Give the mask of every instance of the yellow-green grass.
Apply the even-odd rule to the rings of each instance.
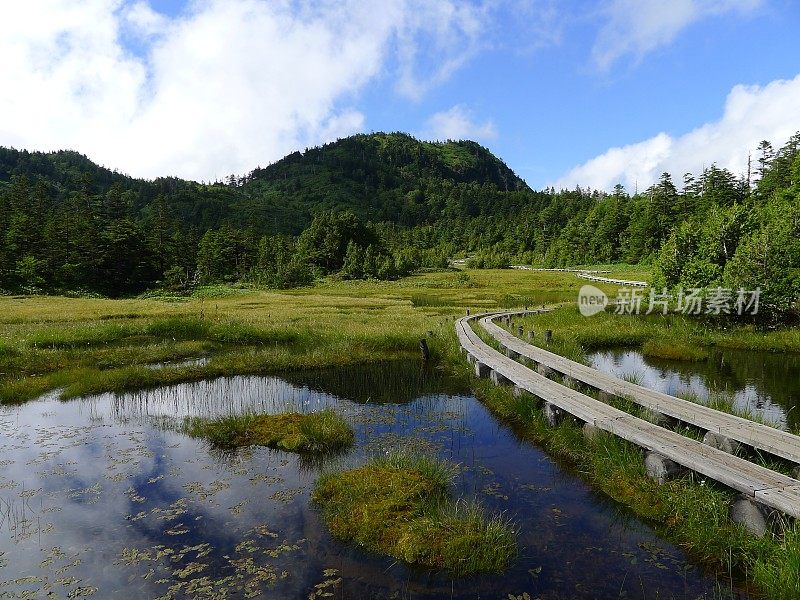
[[[710,355],[707,349],[689,344],[679,340],[671,339],[667,340],[660,338],[652,338],[646,340],[642,345],[642,354],[647,357],[671,360],[675,360],[691,362],[698,362],[707,360]]]
[[[109,391],[114,392],[233,374],[269,374],[289,370],[350,365],[419,356],[419,338],[435,334],[428,342],[437,361],[439,340],[452,334],[452,318],[465,312],[528,305],[575,297],[582,282],[572,273],[533,272],[513,270],[476,270],[427,273],[393,282],[325,280],[312,287],[285,292],[218,287],[201,289],[191,298],[158,297],[119,300],[54,297],[0,297],[0,402],[20,402],[60,387],[64,398]],[[153,363],[170,363],[199,356],[210,359],[203,364],[146,368]]]
[[[193,437],[205,439],[213,446],[225,449],[233,449],[248,446],[264,446],[292,452],[305,453],[321,453],[339,451],[351,446],[354,440],[353,429],[346,420],[331,409],[305,414],[293,412],[277,414],[248,414],[229,416],[216,419],[197,417],[187,418],[183,424],[183,431]]]
[[[313,499],[321,508],[324,521],[335,536],[370,550],[413,564],[464,575],[481,572],[501,572],[518,553],[512,525],[501,517],[487,517],[478,505],[463,501],[453,501],[449,494],[449,486],[454,472],[451,466],[430,458],[397,453],[376,459],[361,467],[323,475],[314,488]]]
[[[517,319],[525,329],[539,332],[548,329],[554,333],[549,347],[554,351],[581,361],[587,352],[604,348],[621,347],[643,348],[650,356],[680,360],[703,360],[711,347],[754,350],[772,352],[800,352],[800,328],[791,327],[775,330],[761,331],[751,324],[738,324],[729,317],[724,316],[715,321],[690,317],[678,314],[618,315],[609,310],[590,317],[584,317],[578,312],[576,303],[570,303],[551,312]]]
[[[600,273],[599,276],[623,280],[642,281],[650,281],[652,274],[651,268],[642,265],[618,263],[614,264],[584,265],[575,268],[584,268],[588,270],[603,271],[607,271],[607,273]]]
[[[673,316],[643,318],[606,315],[583,318],[574,307],[578,289],[584,282],[571,273],[504,271],[478,271],[454,272],[432,273],[392,282],[324,282],[314,287],[288,292],[215,289],[179,302],[156,299],[114,300],[46,297],[0,298],[0,396],[4,401],[31,398],[53,388],[63,388],[66,397],[240,373],[276,373],[290,369],[339,366],[418,356],[419,337],[426,336],[435,361],[463,377],[469,371],[457,351],[452,319],[465,311],[522,306],[528,298],[544,303],[565,299],[573,306],[522,321],[526,329],[555,331],[551,349],[580,359],[588,349],[626,344],[638,346],[653,338],[705,348],[713,345],[774,351],[800,351],[800,330],[793,327],[764,333],[747,326],[722,327]],[[667,539],[680,545],[699,561],[741,575],[770,598],[800,598],[797,566],[800,554],[800,535],[794,527],[782,538],[754,539],[727,519],[728,492],[688,477],[658,487],[644,476],[638,451],[615,439],[587,442],[570,424],[550,430],[527,398],[515,399],[509,391],[478,381],[474,386],[484,403],[523,437],[570,461],[582,476],[639,515],[651,521]],[[227,343],[206,333],[200,340],[158,338],[147,334],[150,324],[174,317],[206,321],[217,327],[228,325],[288,335],[266,344],[255,341]],[[130,337],[116,337],[112,328],[97,335],[109,339],[87,347],[56,343],[57,349],[34,346],[56,331],[86,341],[83,330],[108,326],[133,327]],[[173,360],[208,355],[209,364],[147,369],[143,364]],[[597,285],[613,296],[617,286]]]

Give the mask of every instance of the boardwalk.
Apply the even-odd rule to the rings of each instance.
[[[594,275],[588,272],[578,272],[577,277],[593,281],[634,287],[647,287],[648,283],[644,281],[635,281],[612,278],[605,277]]]
[[[800,437],[778,429],[685,400],[626,381],[527,343],[495,324],[492,317],[481,318],[481,326],[502,346],[537,363],[600,391],[619,397],[624,397],[648,409],[702,429],[716,433],[756,449],[796,463],[800,464]]]
[[[477,317],[465,317],[456,321],[456,332],[461,345],[475,365],[476,375],[485,376],[490,375],[496,383],[512,383],[545,403],[545,412],[562,411],[583,422],[627,440],[653,453],[659,458],[664,457],[679,465],[719,482],[741,493],[750,501],[779,511],[795,518],[800,517],[800,481],[758,465],[632,415],[552,380],[502,354],[484,342],[472,328],[469,321]],[[486,317],[498,317],[508,313],[499,313],[492,315],[482,315],[488,324]]]

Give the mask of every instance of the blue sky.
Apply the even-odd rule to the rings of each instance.
[[[761,138],[781,145],[800,125],[800,3],[784,0],[602,0],[595,2],[543,0],[321,0],[151,0],[34,1],[0,6],[0,22],[16,24],[0,35],[0,54],[11,58],[0,65],[5,91],[0,91],[0,144],[43,150],[71,147],[110,167],[139,176],[177,175],[206,181],[272,162],[289,152],[360,131],[402,130],[427,139],[474,138],[487,146],[534,186],[610,188],[619,181],[629,188],[648,186],[665,169],[676,177],[714,162],[740,172]]]

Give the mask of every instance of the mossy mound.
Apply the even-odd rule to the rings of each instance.
[[[642,354],[647,357],[681,361],[695,362],[706,361],[709,357],[709,352],[704,348],[698,346],[671,340],[667,341],[653,340],[649,340],[642,345]]]
[[[478,506],[461,501],[455,502],[448,497],[448,485],[452,471],[448,466],[430,460],[401,457],[375,460],[362,467],[323,476],[318,482],[313,493],[313,500],[321,506],[325,522],[335,537],[353,542],[367,549],[394,557],[407,563],[444,570],[460,575],[482,572],[501,572],[517,553],[514,531],[508,522],[500,518],[488,518]]]
[[[332,410],[328,409],[316,413],[304,414],[297,413],[267,414],[248,414],[212,420],[197,418],[190,418],[185,421],[183,429],[188,435],[208,440],[212,445],[223,448],[234,448],[256,445],[296,452],[327,452],[340,450],[353,444],[354,436],[353,430],[346,421]]]

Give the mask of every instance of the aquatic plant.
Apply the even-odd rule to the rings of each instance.
[[[487,517],[479,505],[461,500],[452,501],[449,496],[449,484],[455,474],[452,466],[432,458],[404,453],[393,453],[388,456],[375,459],[361,467],[323,475],[316,484],[311,498],[321,507],[324,521],[335,536],[376,552],[388,555],[408,563],[448,571],[456,575],[502,571],[517,554],[513,525],[501,516]]]
[[[227,449],[256,445],[280,449],[293,452],[308,452],[319,453],[340,450],[351,445],[354,440],[354,433],[347,421],[331,409],[310,413],[255,414],[251,413],[214,419],[195,417],[186,418],[181,429],[190,436],[204,439],[214,446]]]
[[[707,360],[709,357],[709,352],[704,348],[673,340],[648,339],[642,346],[642,354],[647,357],[691,362],[698,362]]]

